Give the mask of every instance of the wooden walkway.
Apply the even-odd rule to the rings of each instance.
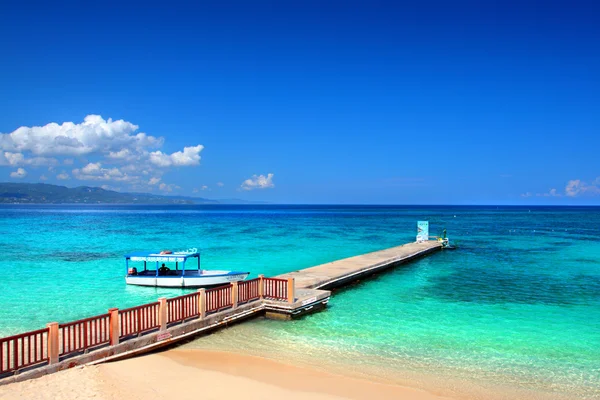
[[[283,279],[294,278],[296,289],[332,289],[367,276],[412,260],[441,249],[441,243],[433,240],[419,243],[415,242],[396,247],[352,257],[277,276]]]

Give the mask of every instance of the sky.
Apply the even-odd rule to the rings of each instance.
[[[576,1],[553,2],[501,1],[386,2],[372,1],[223,1],[213,2],[71,2],[4,2],[0,16],[0,182],[41,182],[70,186],[101,186],[113,190],[266,201],[276,203],[401,204],[600,204],[600,3]]]

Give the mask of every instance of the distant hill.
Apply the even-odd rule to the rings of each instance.
[[[198,197],[166,196],[143,193],[123,193],[104,189],[97,187],[82,186],[73,188],[55,185],[39,183],[0,183],[0,204],[14,203],[25,204],[145,204],[149,205],[156,204],[221,204],[217,201]]]

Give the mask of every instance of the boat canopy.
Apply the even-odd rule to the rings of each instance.
[[[136,252],[125,255],[126,260],[136,261],[157,262],[185,262],[189,258],[200,258],[200,253],[195,249],[189,251],[177,251],[173,252],[163,251],[156,251]]]

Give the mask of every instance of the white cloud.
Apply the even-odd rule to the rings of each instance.
[[[42,126],[27,127],[23,126],[10,133],[0,135],[0,149],[15,152],[30,152],[36,155],[84,155],[94,153],[107,153],[113,151],[118,151],[124,147],[137,150],[154,147],[161,147],[163,139],[140,133],[135,134],[139,127],[129,122],[122,120],[104,120],[100,115],[87,115],[82,123],[76,124],[72,122],[66,122],[62,124],[52,123]]]
[[[117,187],[112,186],[104,184],[105,185],[101,185],[101,188],[105,190],[115,191],[119,191],[121,190]]]
[[[65,122],[61,124],[50,123],[43,126],[21,127],[9,133],[0,133],[0,166],[11,166],[15,167],[28,166],[36,167],[49,166],[48,171],[54,172],[57,165],[73,165],[72,176],[79,180],[106,181],[124,182],[132,187],[141,188],[157,185],[168,168],[200,165],[200,154],[204,147],[200,145],[183,147],[183,150],[170,153],[159,150],[164,143],[163,137],[155,137],[139,131],[138,125],[122,120],[105,119],[98,115],[87,115],[81,123]],[[165,189],[175,187],[167,185]]]
[[[90,163],[86,165],[81,171],[84,174],[93,174],[100,173],[101,171],[101,163]]]
[[[129,149],[125,148],[118,151],[112,152],[114,151],[109,152],[108,157],[113,159],[124,160],[132,158],[132,154]]]
[[[159,186],[159,190],[166,192],[172,192],[173,190],[180,189],[180,187],[176,185],[172,184],[167,184],[163,182]]]
[[[164,139],[149,136],[144,133],[133,134],[138,130],[138,126],[123,120],[112,121],[112,119],[104,120],[100,115],[89,115],[84,118],[83,123],[77,124],[66,122],[61,125],[51,123],[41,127],[22,127],[11,133],[3,136],[3,145],[8,146],[12,145],[20,151],[28,150],[37,155],[52,154],[67,154],[80,155],[108,151],[126,146],[138,149],[149,147],[159,147]]]
[[[600,176],[589,184],[579,179],[568,180],[563,193],[554,188],[545,193],[536,193],[535,196],[540,197],[563,197],[561,196],[572,197],[587,196],[600,195]],[[530,191],[521,195],[521,197],[529,197],[534,196]]]
[[[182,166],[188,166],[199,165],[201,158],[199,154],[203,149],[203,145],[196,145],[198,146],[184,147],[183,152],[179,151],[171,154],[171,156],[160,151],[157,151],[150,153],[150,162],[159,167]]]
[[[73,169],[72,173],[75,178],[79,180],[90,181],[105,181],[130,182],[128,183],[137,182],[141,179],[139,176],[125,174],[116,167],[108,168],[103,168],[101,163],[90,163],[81,169]]]
[[[260,189],[272,188],[275,186],[273,180],[274,174],[270,172],[267,176],[261,175],[254,175],[250,178],[244,181],[241,185],[241,189],[249,191],[249,190]]]
[[[69,175],[65,172],[63,172],[55,177],[58,179],[61,180],[66,180],[70,179]]]
[[[565,192],[566,196],[571,197],[577,197],[583,195],[596,195],[600,194],[600,177],[597,177],[591,184],[581,181],[580,179],[570,180],[567,184],[565,188]]]
[[[17,153],[5,152],[4,155],[9,165],[14,166],[23,163],[24,159],[24,158],[23,154],[19,153]]]
[[[218,182],[217,185],[219,187],[223,187],[224,185],[224,183],[222,182]]]
[[[10,173],[10,177],[15,178],[22,178],[26,176],[27,174],[26,170],[23,169],[23,168],[19,168],[15,171]]]
[[[49,179],[44,175],[41,175],[39,179],[41,180],[39,181],[45,181]]]
[[[210,190],[208,186],[206,185],[202,185],[200,189],[196,188],[195,188],[191,191],[194,193],[198,193],[199,191],[203,191]]]
[[[0,158],[0,165],[21,166],[21,165],[42,166],[50,166],[58,164],[58,160],[54,158],[40,157],[27,158],[21,153],[15,153],[7,151],[3,153],[3,157]]]
[[[548,193],[544,194],[545,196],[550,197],[559,197],[561,196],[560,192],[559,194],[555,188],[552,188]]]

